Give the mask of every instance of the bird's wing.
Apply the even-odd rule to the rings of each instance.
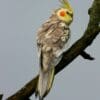
[[[52,52],[50,52],[54,55],[52,56],[58,57],[64,52],[63,50],[65,45],[69,39],[70,35],[70,31],[68,26],[63,22],[56,20],[50,20],[48,21],[42,25],[38,32],[37,39],[37,43],[39,54],[40,55],[41,55],[41,51],[42,49],[45,53],[46,52],[50,50],[52,50]]]

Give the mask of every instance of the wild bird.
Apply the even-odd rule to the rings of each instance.
[[[66,43],[67,45],[69,38],[70,40],[70,29],[69,27],[71,23],[73,20],[73,11],[71,6],[67,0],[60,0],[61,6],[57,9],[55,10],[51,16],[40,28],[37,33],[37,44],[39,56],[40,64],[39,77],[37,86],[36,95],[40,96],[39,97],[39,100],[43,100],[44,98],[49,92],[51,88],[53,83],[55,70],[55,66],[59,63],[62,57],[63,53],[66,49]]]

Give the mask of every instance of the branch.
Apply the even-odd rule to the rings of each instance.
[[[91,55],[84,51],[83,50],[80,54],[84,59],[93,60],[95,59],[91,56]]]
[[[2,100],[3,94],[0,94],[0,100]]]
[[[94,0],[94,1],[91,8],[90,7],[89,12],[90,18],[89,23],[85,32],[84,31],[84,35],[77,41],[76,40],[76,44],[75,42],[70,49],[63,54],[63,57],[59,64],[55,67],[55,74],[56,74],[66,67],[69,64],[77,57],[82,54],[80,53],[85,50],[93,41],[99,33],[100,31],[100,0]],[[21,89],[18,92],[11,96],[6,99],[8,100],[26,100],[26,98],[28,98],[35,92],[37,84],[38,76],[38,75],[28,83]]]

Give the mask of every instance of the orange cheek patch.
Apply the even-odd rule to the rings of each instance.
[[[65,11],[61,11],[60,14],[60,16],[64,17],[66,15]]]

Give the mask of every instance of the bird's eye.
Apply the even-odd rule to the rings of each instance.
[[[73,16],[72,13],[71,13],[67,11],[66,10],[66,14],[72,17]]]
[[[67,14],[69,15],[70,14],[67,10],[66,13]]]

